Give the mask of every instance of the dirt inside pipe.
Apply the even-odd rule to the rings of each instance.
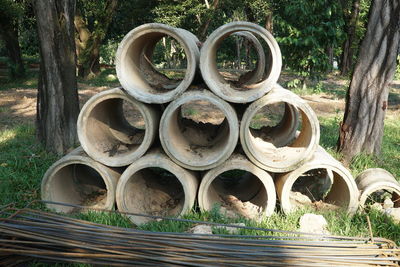
[[[140,61],[139,68],[141,75],[152,88],[154,93],[164,93],[176,89],[184,78],[187,70],[187,61],[183,46],[177,40],[167,35],[158,35],[158,37],[152,40],[149,40],[148,44],[144,47],[140,55]],[[145,39],[145,36],[141,37]]]
[[[371,206],[378,207],[375,205],[378,205],[385,209],[388,208],[399,208],[400,206],[400,195],[394,191],[393,190],[381,189],[382,190],[377,190],[373,192],[369,195],[368,196],[364,205],[366,207],[373,207]]]
[[[332,188],[335,181],[334,173],[329,170],[321,168],[322,169],[314,169],[310,170],[298,177],[292,187],[290,194],[290,203],[295,209],[304,206],[309,206],[317,210],[335,210],[340,209],[340,205],[338,204],[342,201],[338,198],[336,202],[331,200],[329,201],[326,199],[330,192]]]
[[[130,212],[161,216],[176,216],[181,212],[185,200],[184,191],[182,185],[176,177],[170,172],[164,169],[158,168],[147,168],[139,171],[132,176],[126,186],[125,191],[125,201],[127,208]]]
[[[212,191],[219,197],[211,200],[214,202],[219,204],[220,213],[228,217],[238,217],[238,215],[249,219],[256,219],[260,218],[268,198],[267,197],[266,190],[263,184],[258,177],[249,172],[241,170],[230,170],[221,174],[214,179],[210,186]]]

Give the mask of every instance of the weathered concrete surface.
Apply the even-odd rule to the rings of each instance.
[[[203,45],[200,52],[200,69],[204,80],[211,90],[220,97],[230,102],[239,103],[249,103],[261,97],[271,90],[274,85],[277,81],[279,77],[282,65],[281,53],[278,44],[272,35],[264,28],[253,23],[239,21],[226,24],[216,29],[207,39]],[[247,84],[238,88],[224,79],[224,77],[218,72],[216,58],[217,50],[221,42],[230,35],[237,32],[248,32],[259,38],[264,40],[267,43],[271,57],[271,69],[264,72],[262,80],[251,84]]]
[[[210,169],[223,163],[231,155],[235,148],[238,140],[239,132],[238,134],[239,125],[237,115],[233,107],[228,103],[218,97],[208,90],[189,90],[168,105],[163,114],[160,123],[159,135],[162,146],[167,155],[175,162],[183,167],[193,170],[205,170]],[[221,124],[217,125],[210,123],[196,123],[181,117],[181,106],[196,101],[202,101],[211,103],[225,115],[225,118]]]
[[[88,100],[82,108],[77,123],[78,137],[82,147],[89,156],[98,161],[108,166],[117,167],[128,165],[142,156],[150,147],[157,135],[160,115],[157,109],[150,105],[139,102],[120,88],[115,88],[98,93]]]
[[[118,179],[121,174],[121,170],[113,169],[103,165],[87,156],[87,154],[79,147],[56,162],[47,170],[42,180],[41,187],[41,196],[42,200],[85,206],[92,208],[98,208],[111,210],[114,206],[115,200],[115,192]],[[47,207],[58,212],[72,212],[75,208],[66,206],[52,204],[48,204]]]
[[[198,196],[198,201],[199,205],[202,210],[211,210],[215,204],[220,205],[226,209],[231,210],[238,214],[248,218],[260,216],[268,216],[272,214],[275,208],[276,200],[276,196],[274,184],[271,176],[265,171],[259,168],[246,159],[243,155],[238,154],[234,154],[222,164],[210,170],[204,174],[200,186]],[[226,197],[234,197],[242,203],[249,203],[257,207],[259,210],[255,216],[246,214],[253,211],[242,210],[241,207],[236,207],[226,206]],[[220,176],[228,171],[234,175],[234,177]],[[240,172],[240,175],[237,175],[233,172]]]
[[[385,170],[380,168],[371,168],[364,171],[357,176],[356,179],[357,186],[360,191],[360,206],[364,207],[368,198],[373,194],[379,191],[387,191],[392,193],[392,197],[391,199],[395,208],[400,208],[400,185],[399,183],[392,174]],[[390,208],[388,205],[383,209]]]
[[[359,202],[359,194],[357,186],[350,172],[339,162],[330,155],[321,147],[314,153],[312,158],[299,168],[290,172],[282,174],[276,174],[275,179],[275,184],[278,197],[279,198],[282,210],[286,213],[293,211],[296,206],[292,203],[290,198],[292,189],[295,182],[303,175],[311,170],[322,169],[329,170],[333,175],[332,183],[323,200],[324,203],[341,207],[347,210],[348,213],[352,214],[357,210]]]
[[[199,60],[199,51],[198,46],[199,42],[196,36],[186,30],[172,27],[164,24],[156,23],[149,23],[137,27],[129,32],[120,43],[116,55],[116,69],[117,75],[122,86],[130,94],[140,101],[147,103],[164,103],[169,102],[176,98],[190,86],[195,76]],[[154,51],[155,46],[162,38],[167,36],[173,38],[183,47],[186,56],[187,66],[184,78],[181,81],[170,79],[157,71],[150,62]]]
[[[251,161],[258,166],[269,171],[282,173],[296,169],[310,159],[318,146],[320,135],[319,122],[317,117],[309,105],[297,95],[288,90],[284,89],[276,84],[272,91],[249,106],[244,113],[240,126],[240,140],[244,151]],[[280,123],[273,127],[266,128],[260,136],[255,135],[254,131],[251,127],[251,122],[256,113],[266,106],[279,103],[285,103],[285,113]],[[301,130],[297,130],[301,118]]]
[[[116,196],[117,206],[120,211],[127,212],[163,216],[180,216],[191,210],[194,204],[198,187],[198,180],[194,173],[182,168],[169,159],[161,150],[151,150],[144,156],[130,165],[121,176],[117,185]],[[152,218],[130,215],[127,217],[137,225],[149,222]]]

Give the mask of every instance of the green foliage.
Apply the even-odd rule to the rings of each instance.
[[[274,1],[275,13],[275,20],[274,29],[283,54],[283,62],[297,74],[303,77],[316,77],[330,69],[329,60],[327,50],[330,47],[338,46],[342,39],[343,34],[342,30],[343,22],[342,14],[338,3],[334,1],[323,0],[313,1],[301,0],[287,1]]]
[[[400,80],[400,54],[397,58],[397,66],[396,70],[395,77],[396,80]]]
[[[113,39],[108,39],[100,48],[100,62],[101,64],[114,65],[115,63],[115,55],[118,47],[119,41],[117,41]]]

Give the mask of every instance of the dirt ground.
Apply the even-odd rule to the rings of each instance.
[[[13,125],[31,123],[35,122],[36,110],[36,101],[37,89],[23,89],[15,88],[13,89],[0,91],[0,130],[6,129]],[[334,116],[344,111],[344,99],[331,94],[321,93],[320,94],[306,95],[302,96],[310,105],[319,116]],[[197,110],[198,107],[187,108],[183,107],[183,112],[187,112],[186,117],[205,123],[219,124],[223,119],[223,114],[220,112],[210,112],[208,107],[199,110],[208,112],[193,112],[192,109]],[[400,79],[392,83],[391,88],[391,92],[397,91],[389,101],[389,106],[387,116],[393,118],[400,117]],[[105,86],[97,87],[90,86],[83,84],[78,84],[80,103],[81,107],[92,95],[109,88]],[[335,79],[329,79],[323,82],[327,84],[332,88],[339,87],[345,85],[346,81]],[[210,114],[207,116],[204,114]]]

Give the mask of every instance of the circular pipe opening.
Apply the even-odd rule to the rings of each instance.
[[[204,176],[201,182],[198,197],[199,205],[202,210],[211,210],[214,208],[219,208],[221,213],[231,217],[241,216],[252,219],[258,219],[265,215],[271,215],[274,211],[276,199],[275,187],[271,176],[266,172],[255,166],[244,157],[238,154],[235,154],[221,165],[208,171]]]
[[[150,146],[153,140],[157,130],[158,117],[154,110],[124,94],[121,90],[117,89],[104,92],[89,100],[82,109],[78,121],[78,136],[82,146],[89,155],[98,161],[106,165],[115,167],[127,165],[144,154]]]
[[[200,63],[200,67],[204,81],[213,92],[222,98],[228,101],[238,103],[245,103],[253,101],[261,97],[272,89],[273,85],[277,82],[280,74],[282,64],[281,53],[278,44],[271,34],[265,29],[258,25],[247,22],[231,22],[215,30],[207,39],[201,50]],[[240,43],[242,39],[250,41],[256,48],[258,61],[262,62],[264,58],[264,63],[257,66],[258,71],[264,66],[267,66],[262,69],[262,74],[255,75],[250,71],[242,73],[237,77],[232,77],[232,74],[221,73],[219,67],[223,67],[223,62],[219,62],[228,51],[232,54],[236,54],[238,59],[240,56]],[[231,38],[232,45],[224,45],[229,43]],[[237,66],[241,68],[241,62]],[[232,51],[233,46],[236,51]]]
[[[121,176],[117,186],[116,197],[118,209],[123,212],[137,213],[150,215],[163,216],[180,216],[191,210],[194,204],[195,199],[198,186],[198,182],[194,174],[180,167],[174,163],[164,154],[158,150],[150,151],[150,152],[129,166]],[[152,218],[134,215],[128,215],[128,217],[134,224],[141,224],[149,222]]]
[[[275,172],[285,172],[290,171],[298,167],[311,157],[318,145],[319,139],[319,125],[317,117],[310,107],[299,98],[289,91],[282,89],[275,90],[250,105],[243,116],[241,124],[240,135],[242,145],[246,154],[256,165],[267,170]]]
[[[53,165],[46,173],[42,183],[42,195],[44,200],[84,206],[92,208],[112,209],[115,199],[114,195],[113,188],[110,188],[112,182],[105,182],[109,178],[97,168],[86,163],[75,161]],[[75,208],[61,205],[49,204],[48,207],[60,212],[71,212],[75,210]]]
[[[123,87],[133,96],[139,100],[148,103],[165,103],[170,101],[189,87],[194,77],[199,55],[197,44],[198,40],[195,36],[186,30],[175,28],[163,24],[149,23],[138,27],[129,32],[121,42],[118,48],[116,56],[116,67],[117,75]]]
[[[174,174],[162,168],[145,168],[134,173],[126,183],[122,193],[125,197],[125,203],[126,207],[130,212],[144,214],[160,216],[176,216],[180,214],[183,208],[184,200],[184,191],[180,182]]]
[[[238,123],[237,116],[233,108],[227,103],[206,91],[192,91],[186,93],[169,105],[162,116],[160,130],[160,137],[161,143],[166,153],[175,161],[180,165],[189,169],[198,170],[210,169],[228,158],[233,151],[236,145],[238,137]]]

